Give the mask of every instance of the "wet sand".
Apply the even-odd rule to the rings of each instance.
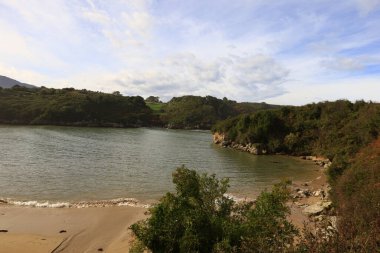
[[[130,231],[128,227],[135,222],[144,218],[145,208],[135,207],[107,207],[85,208],[37,208],[0,205],[0,231],[5,231],[0,233],[0,253],[16,253],[72,252],[128,252],[129,244],[131,237]]]

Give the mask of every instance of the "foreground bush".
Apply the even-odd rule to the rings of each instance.
[[[173,173],[173,182],[176,187],[176,193],[168,193],[161,199],[159,203],[150,209],[150,218],[132,225],[131,228],[140,242],[153,252],[286,252],[291,250],[294,238],[297,232],[294,226],[285,219],[289,211],[286,203],[290,195],[285,183],[280,184],[275,186],[272,192],[263,192],[258,198],[255,204],[251,203],[237,203],[225,195],[228,188],[228,180],[224,179],[220,180],[213,175],[199,174],[182,166]]]

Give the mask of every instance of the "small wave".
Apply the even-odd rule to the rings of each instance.
[[[30,200],[26,201],[22,201],[10,199],[0,199],[0,204],[5,204],[19,206],[23,206],[41,208],[80,208],[101,207],[124,206],[148,208],[150,207],[150,205],[141,203],[136,199],[132,198],[120,198],[108,200],[81,201],[77,202],[62,202],[40,201]]]
[[[245,197],[244,198],[238,197],[234,195],[229,193],[225,193],[224,196],[230,199],[231,199],[237,203],[246,202],[254,202],[257,200],[255,199]]]

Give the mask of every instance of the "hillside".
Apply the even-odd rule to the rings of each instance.
[[[209,129],[218,121],[246,113],[250,113],[262,110],[278,108],[278,106],[261,103],[239,103],[226,99],[220,99],[210,96],[203,97],[197,96],[191,96],[175,97],[167,103],[145,101],[140,97],[123,97],[120,93],[110,94],[85,90],[77,90],[73,88],[51,89],[43,87],[31,89],[17,85],[12,88],[0,88],[0,123],[18,124],[72,125],[121,127],[140,126],[157,126],[180,129]]]
[[[152,118],[152,113],[151,108],[147,107],[142,97],[126,97],[116,94],[109,94],[84,90],[76,90],[72,88],[60,89],[53,89],[43,88],[31,89],[18,86],[9,89],[0,89],[0,123],[17,124],[33,124],[56,125],[95,126],[126,127],[149,126]]]
[[[0,74],[0,87],[3,88],[12,88],[12,87],[17,85],[22,87],[31,88],[37,88],[36,86],[24,83],[22,83],[18,81],[5,76],[1,76]]]
[[[29,124],[45,124],[86,125],[125,126],[129,126],[129,119],[125,120],[121,113],[130,110],[128,103],[125,104],[126,108],[122,108],[122,102],[118,106],[121,115],[115,116],[117,112],[112,112],[111,104],[115,102],[117,97],[120,100],[129,100],[118,94],[112,95],[104,93],[95,92],[84,90],[80,91],[72,89],[50,89],[43,87],[39,88],[33,85],[25,84],[13,79],[4,76],[0,76],[0,89],[3,89],[0,94],[3,101],[0,102],[0,123]],[[138,102],[147,106],[139,113],[138,120],[130,125],[158,126],[179,129],[209,129],[218,121],[222,120],[242,114],[252,113],[258,111],[279,108],[280,106],[263,103],[250,103],[246,102],[240,103],[230,100],[226,98],[220,99],[210,96],[203,97],[187,95],[180,97],[173,97],[169,102],[165,103],[160,102],[157,97],[151,97],[144,101]],[[83,97],[98,97],[113,98],[111,103],[101,101],[106,105],[111,107],[106,109],[88,101]],[[99,119],[97,116],[104,113],[104,118]],[[93,113],[86,113],[86,110],[91,110]],[[142,124],[138,123],[143,116]],[[110,111],[107,117],[105,111]],[[93,110],[100,110],[98,113]]]
[[[248,115],[243,115],[224,121],[217,123],[213,128],[213,132],[223,133],[226,141],[234,142],[238,144],[258,144],[269,153],[283,152],[295,155],[318,155],[325,156],[331,159],[337,154],[348,155],[355,153],[357,149],[370,142],[374,136],[378,134],[380,122],[380,104],[361,101],[354,103],[344,100],[339,100],[334,102],[325,102],[298,107],[290,106],[283,107],[279,109],[267,111],[262,111]]]
[[[335,252],[338,247],[343,252],[371,252],[378,247],[380,230],[380,208],[380,193],[379,189],[380,181],[379,139],[380,133],[380,104],[370,102],[358,101],[354,103],[344,100],[339,100],[334,102],[326,102],[297,107],[284,107],[276,110],[262,111],[249,115],[243,115],[217,123],[212,129],[215,142],[223,145],[257,154],[264,153],[281,153],[293,155],[313,155],[327,158],[333,162],[326,167],[332,189],[331,194],[334,202],[336,213],[339,217],[337,226],[338,230],[335,237],[324,241],[319,240],[314,241],[315,245],[323,251],[312,250],[313,244],[304,252]]]
[[[161,112],[160,118],[165,125],[170,128],[201,129],[210,129],[212,125],[221,120],[236,116],[240,114],[256,112],[256,111],[277,108],[280,106],[265,104],[267,103],[238,103],[235,101],[229,100],[226,98],[220,99],[210,96],[203,97],[199,96],[184,96],[180,97],[174,97],[167,103],[160,108]]]

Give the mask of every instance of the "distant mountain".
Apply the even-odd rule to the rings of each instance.
[[[17,85],[28,88],[37,88],[37,86],[32,85],[24,83],[22,83],[18,81],[5,76],[1,76],[0,74],[0,87],[5,88],[11,88],[16,85]]]

